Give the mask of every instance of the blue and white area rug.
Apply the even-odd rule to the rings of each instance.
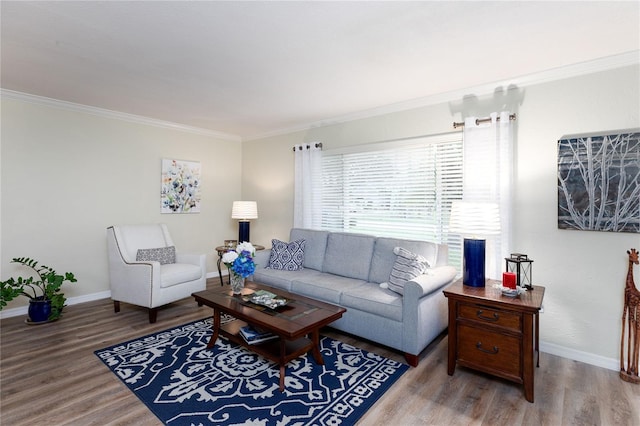
[[[212,349],[206,348],[211,332],[211,318],[194,322],[94,352],[150,409],[160,420],[169,425],[228,425],[232,424],[255,425],[350,425],[356,422],[408,368],[408,366],[326,337],[321,338],[321,350],[325,365],[317,365],[309,354],[292,361],[286,367],[285,392],[279,392],[279,366],[221,337]]]

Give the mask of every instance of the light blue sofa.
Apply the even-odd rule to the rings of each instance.
[[[341,306],[347,310],[341,319],[330,325],[335,328],[404,352],[407,363],[417,367],[420,352],[447,327],[447,302],[441,290],[454,281],[456,269],[448,265],[448,246],[428,242],[379,237],[361,234],[330,232],[295,228],[290,231],[290,241],[305,239],[305,244],[303,269],[295,271],[268,269],[270,250],[256,252],[256,269],[253,280],[278,288]],[[414,253],[424,256],[432,267],[425,274],[405,283],[403,295],[381,287],[380,283],[387,282],[396,259],[394,247],[402,247]]]

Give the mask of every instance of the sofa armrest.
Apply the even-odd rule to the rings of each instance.
[[[404,287],[404,298],[409,297],[417,299],[423,297],[441,289],[442,287],[451,283],[455,279],[456,273],[456,269],[452,266],[439,266],[441,267],[430,268],[425,274],[421,275],[406,283]]]
[[[441,266],[429,269],[426,274],[421,275],[405,283],[403,297],[403,340],[402,347],[405,352],[412,355],[418,356],[423,348],[447,327],[448,311],[447,300],[441,290],[455,280],[456,270],[453,266]]]

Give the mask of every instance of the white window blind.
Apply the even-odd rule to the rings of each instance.
[[[323,151],[321,188],[313,189],[321,191],[321,227],[325,230],[364,233],[374,235],[431,241],[448,244],[450,263],[459,266],[461,245],[459,236],[448,236],[449,219],[452,201],[462,199],[462,134],[458,133],[420,138],[391,143],[366,145],[339,151]]]

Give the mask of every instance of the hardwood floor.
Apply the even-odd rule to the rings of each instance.
[[[149,324],[147,311],[124,303],[120,313],[114,314],[111,300],[106,299],[67,307],[63,318],[56,322],[37,326],[25,325],[23,316],[0,320],[0,424],[4,426],[32,425],[160,425],[159,420],[93,354],[94,350],[209,316],[210,309],[197,306],[194,300],[186,299],[159,310],[157,324]],[[522,386],[459,367],[453,376],[447,376],[447,338],[443,334],[421,354],[419,366],[408,371],[359,421],[361,425],[640,425],[640,386],[622,381],[616,372],[542,353],[540,366],[535,373],[535,403],[529,403],[524,398]],[[403,354],[327,328],[323,334],[404,363]],[[211,278],[207,285],[216,287],[220,281]]]

